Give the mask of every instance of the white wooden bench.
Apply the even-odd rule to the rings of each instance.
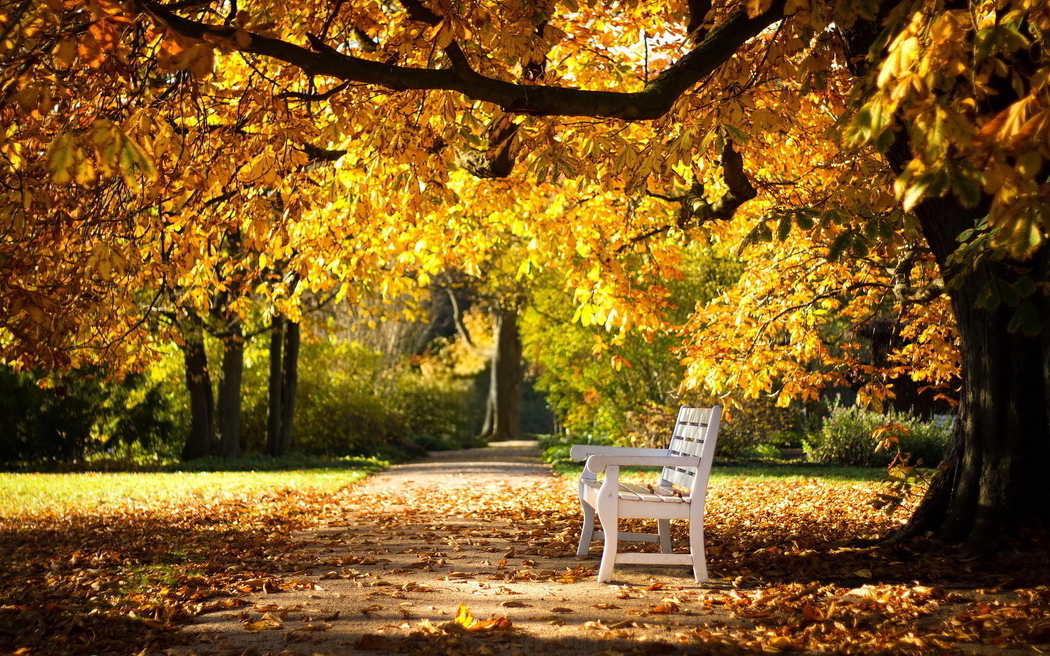
[[[570,453],[572,460],[587,460],[579,484],[579,493],[584,519],[578,556],[586,556],[592,539],[604,540],[603,554],[598,574],[598,582],[610,582],[615,564],[691,564],[697,583],[708,580],[703,539],[705,495],[714,454],[722,407],[709,408],[681,407],[668,449],[651,449],[586,445],[574,445]],[[637,485],[619,482],[620,466],[663,466],[659,485]],[[689,520],[690,553],[671,553],[670,519]],[[625,533],[617,531],[620,518],[648,518],[658,520],[658,533]],[[660,542],[660,553],[617,553],[618,540]],[[595,511],[604,531],[595,531]],[[605,475],[602,480],[597,475],[602,471]]]

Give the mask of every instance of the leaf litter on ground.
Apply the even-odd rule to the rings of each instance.
[[[287,488],[152,502],[148,495],[133,502],[0,517],[0,652],[22,655],[157,654],[232,654],[239,647],[230,639],[195,643],[183,628],[210,612],[239,612],[245,636],[277,632],[289,646],[271,652],[310,656],[347,618],[335,613],[292,622],[293,610],[257,603],[289,591],[319,592],[326,577],[353,583],[365,595],[386,595],[399,599],[433,596],[438,580],[451,578],[497,595],[516,593],[512,587],[535,583],[555,592],[583,584],[595,603],[558,606],[530,596],[504,601],[500,606],[523,616],[473,617],[468,600],[460,599],[454,618],[439,622],[415,617],[415,608],[361,605],[361,613],[397,623],[383,633],[359,635],[352,648],[393,653],[520,653],[574,648],[581,653],[672,653],[699,650],[721,653],[809,651],[855,654],[981,653],[1004,646],[1043,652],[1050,641],[1050,559],[1038,540],[1006,545],[991,562],[963,563],[944,551],[852,546],[854,540],[887,534],[900,522],[870,508],[877,484],[796,480],[729,479],[713,482],[708,499],[707,547],[712,583],[697,587],[684,570],[662,573],[647,583],[604,587],[594,583],[596,559],[578,560],[574,553],[580,515],[571,485],[553,477],[524,488],[468,483],[436,491],[423,486],[384,490],[351,485],[335,491]],[[492,555],[474,571],[461,571],[454,556],[461,547]],[[388,538],[416,538],[427,547],[399,554],[384,547]],[[335,530],[334,537],[295,540],[293,533],[309,529]],[[539,623],[559,632],[556,637],[534,638]],[[684,526],[675,526],[676,546],[685,542]]]

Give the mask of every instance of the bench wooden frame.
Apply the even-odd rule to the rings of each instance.
[[[703,539],[705,497],[715,449],[722,407],[708,408],[681,407],[668,449],[650,449],[588,445],[574,445],[570,453],[572,460],[587,460],[579,484],[579,495],[584,517],[578,556],[587,555],[592,539],[604,540],[604,548],[598,575],[598,582],[610,582],[615,564],[691,564],[696,582],[708,581]],[[620,466],[663,466],[659,486],[645,486],[619,482]],[[671,552],[670,519],[685,519],[689,521],[689,554]],[[658,520],[658,533],[624,533],[618,531],[619,518],[649,518]],[[618,540],[660,542],[660,553],[617,553]],[[594,514],[599,518],[603,531],[595,531]],[[597,475],[602,472],[605,478],[599,480]]]

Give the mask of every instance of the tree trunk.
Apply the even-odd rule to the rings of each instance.
[[[498,314],[494,326],[494,340],[496,344],[490,370],[490,383],[484,423],[480,437],[488,441],[499,441],[520,439],[522,379],[523,375],[522,358],[522,346],[516,323],[517,311],[501,309]]]
[[[283,415],[283,388],[282,363],[282,348],[285,330],[285,319],[279,315],[274,315],[271,325],[269,352],[269,370],[268,387],[267,438],[266,453],[271,456],[276,457],[284,454],[281,448],[281,431]]]
[[[994,549],[1000,538],[1036,517],[1050,517],[1050,425],[1050,334],[1046,328],[1037,336],[1026,336],[1019,330],[1007,330],[1016,309],[1002,302],[991,311],[977,305],[978,297],[991,284],[1013,284],[1030,268],[1029,276],[1036,281],[1047,281],[1049,248],[1045,245],[1030,262],[995,261],[988,256],[961,272],[949,287],[949,296],[958,331],[962,364],[962,387],[956,427],[944,460],[922,503],[900,535],[930,534],[945,543],[965,543],[965,551],[977,555]],[[947,260],[959,245],[957,237],[987,214],[988,198],[975,208],[964,207],[950,194],[944,197],[924,199],[914,210],[923,235],[946,279],[950,279]],[[843,34],[848,63],[857,77],[867,72],[866,54],[882,28],[873,22],[859,21]],[[899,121],[895,139],[885,157],[898,176],[912,159],[907,125]],[[1021,303],[1032,303],[1044,325],[1050,315],[1050,302],[1038,291]]]
[[[1008,326],[1017,309],[1001,301],[992,311],[976,305],[978,297],[989,284],[1013,283],[1019,278],[1018,263],[993,262],[986,259],[949,291],[960,338],[963,383],[953,447],[939,474],[942,480],[932,488],[905,531],[914,534],[931,530],[940,542],[964,542],[967,551],[976,555],[994,549],[1002,535],[1013,533],[1032,518],[1050,518],[1050,478],[1045,474],[1050,467],[1050,416],[1048,412],[1050,339],[1045,328],[1041,334],[1027,337],[1019,328],[1010,333]],[[927,239],[940,259],[950,246],[938,240],[947,216],[940,212],[938,226],[927,225],[934,217],[922,206],[917,213]],[[1043,320],[1050,314],[1047,298],[1038,293],[1021,302],[1034,304]],[[1037,270],[1029,275],[1036,280],[1046,280],[1046,246],[1032,264]],[[933,205],[945,210],[946,198]]]
[[[280,437],[280,453],[286,453],[290,450],[293,434],[293,425],[298,375],[297,371],[300,343],[300,324],[296,322],[286,322],[282,380],[282,407]]]
[[[219,454],[225,458],[235,458],[241,455],[240,435],[241,429],[241,388],[243,376],[244,352],[244,342],[238,321],[231,329],[231,334],[223,339],[223,352],[222,375],[219,387],[219,419],[218,423],[219,441]]]
[[[185,337],[185,341],[182,347],[184,358],[187,391],[189,396],[190,418],[190,427],[181,456],[183,460],[190,460],[210,455],[213,443],[213,425],[214,403],[205,347],[202,333],[199,329]]]

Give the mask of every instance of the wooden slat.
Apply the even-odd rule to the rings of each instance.
[[[682,498],[675,496],[673,488],[665,486],[659,487],[654,486],[651,492],[647,486],[637,485],[623,482],[620,486],[620,499],[630,499],[637,498],[643,501],[651,502],[672,503],[682,503]],[[635,495],[634,497],[629,497],[624,493],[629,493]]]
[[[704,454],[704,447],[711,418],[711,412],[709,408],[693,408],[683,407],[680,411],[672,436],[669,452],[674,455],[699,456],[703,454],[710,458],[711,454]],[[665,468],[662,474],[662,480],[692,490],[696,476],[696,468]]]
[[[689,498],[684,498],[676,494],[674,488],[669,486],[653,486],[653,491],[650,491],[648,486],[628,483],[620,483],[618,496],[621,500],[630,501],[641,501],[655,503],[680,503],[687,502]],[[597,491],[601,486],[602,480],[583,480],[585,486]]]
[[[632,564],[677,565],[692,565],[692,558],[690,554],[637,553],[627,552],[625,553],[617,553],[615,559],[617,563]]]

